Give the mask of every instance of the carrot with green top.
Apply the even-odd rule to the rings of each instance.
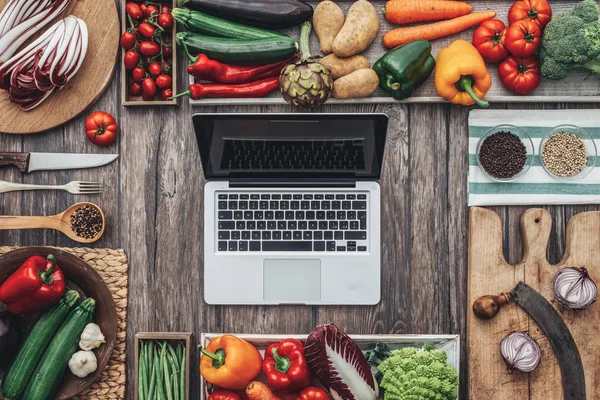
[[[448,20],[422,25],[398,28],[386,33],[383,37],[383,43],[386,48],[392,49],[416,40],[431,40],[440,38],[461,32],[486,20],[496,17],[496,11],[487,11],[485,12],[477,12]]]
[[[424,21],[432,21],[445,20],[458,17],[469,14],[472,10],[472,6],[465,2],[459,1],[437,0],[392,0],[387,2],[384,10],[384,14],[387,21],[394,24],[405,24]]]

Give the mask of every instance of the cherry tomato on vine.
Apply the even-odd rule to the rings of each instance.
[[[151,78],[145,78],[142,82],[142,90],[143,94],[154,96],[156,93],[157,89],[155,81]]]
[[[173,27],[173,18],[171,14],[165,13],[161,13],[157,20],[157,21],[159,25],[160,26],[165,29],[168,29]]]
[[[140,35],[146,38],[150,39],[154,36],[156,32],[156,28],[152,25],[146,22],[142,22],[138,27]]]
[[[129,2],[127,3],[126,4],[126,11],[129,16],[135,20],[139,20],[143,18],[144,14],[142,7],[138,4],[134,2]]]
[[[162,64],[162,70],[164,74],[171,74],[172,70],[172,67],[171,62],[167,61],[163,61]]]
[[[150,63],[148,67],[148,71],[152,76],[156,76],[160,75],[162,71],[160,63],[159,63],[155,61],[155,62]]]
[[[136,37],[134,33],[128,30],[122,34],[120,41],[120,44],[123,49],[128,50],[133,48],[136,44]]]
[[[127,70],[131,70],[137,66],[139,64],[140,58],[139,54],[135,51],[131,50],[128,50],[125,55],[124,58],[124,65]]]
[[[142,93],[142,88],[140,84],[136,82],[131,82],[129,86],[129,94],[133,96],[140,96]]]
[[[302,390],[297,398],[299,400],[328,400],[329,396],[327,392],[319,387],[309,386]]]
[[[519,21],[513,24],[507,29],[505,41],[505,46],[511,54],[517,57],[524,58],[534,55],[540,46],[541,36],[541,29],[534,21]]]
[[[155,82],[156,82],[156,86],[160,89],[164,90],[170,88],[171,86],[172,80],[170,76],[169,75],[161,74],[162,75],[158,75]]]
[[[112,115],[108,113],[99,111],[91,114],[86,118],[85,125],[86,134],[90,141],[99,146],[107,146],[115,142],[119,127]]]
[[[535,22],[542,30],[552,18],[552,10],[547,0],[518,0],[513,4],[509,10],[508,16],[509,24],[511,25],[516,22],[522,20],[530,20]]]
[[[163,48],[162,49],[164,58],[165,57],[171,57],[172,55],[172,46],[168,44],[163,44]]]
[[[533,56],[523,59],[514,56],[510,56],[499,65],[498,70],[499,76],[504,86],[516,93],[523,95],[527,94],[535,90],[540,83],[541,77],[540,66],[539,62],[535,56]]]
[[[154,14],[158,14],[157,15],[160,13],[158,8],[154,5],[147,5],[146,8],[145,13],[148,18]]]
[[[505,46],[506,26],[501,20],[492,19],[483,22],[474,32],[472,42],[486,62],[498,62],[504,60],[509,54],[509,53]]]
[[[171,8],[169,6],[163,5],[161,9],[161,12],[164,13],[169,13],[171,12]]]
[[[146,72],[144,69],[144,68],[137,66],[139,67],[135,67],[132,71],[132,77],[133,81],[139,84],[141,84],[141,83],[144,78],[146,74]]]
[[[168,98],[173,96],[173,93],[171,88],[166,89],[162,90],[161,89],[160,96],[161,100],[165,101],[169,99]]]
[[[141,54],[148,57],[152,57],[157,55],[160,54],[161,49],[159,45],[153,42],[149,41],[145,41],[141,43],[140,42],[139,49]]]

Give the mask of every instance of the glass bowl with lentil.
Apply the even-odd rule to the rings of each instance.
[[[534,154],[535,150],[533,142],[529,135],[522,129],[513,125],[504,124],[496,126],[488,130],[480,139],[477,145],[476,156],[478,165],[483,173],[490,179],[499,182],[508,182],[515,181],[527,172],[533,163]]]
[[[579,180],[587,176],[595,166],[597,161],[597,148],[593,139],[587,131],[580,127],[572,125],[561,125],[551,129],[544,137],[541,141],[539,151],[542,165],[547,173],[558,181],[574,181]]]

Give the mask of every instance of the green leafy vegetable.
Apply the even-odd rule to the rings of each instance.
[[[566,78],[571,70],[578,68],[585,69],[595,74],[600,74],[600,25],[599,21],[600,11],[599,7],[595,0],[583,0],[573,8],[554,18],[549,22],[545,29],[540,50],[541,70],[544,77],[554,80],[558,80]]]

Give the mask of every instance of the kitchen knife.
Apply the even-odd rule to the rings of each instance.
[[[18,168],[20,172],[25,173],[42,170],[82,169],[102,166],[110,163],[118,158],[118,154],[86,154],[64,153],[38,153],[0,152],[0,167],[7,166],[14,166]]]

